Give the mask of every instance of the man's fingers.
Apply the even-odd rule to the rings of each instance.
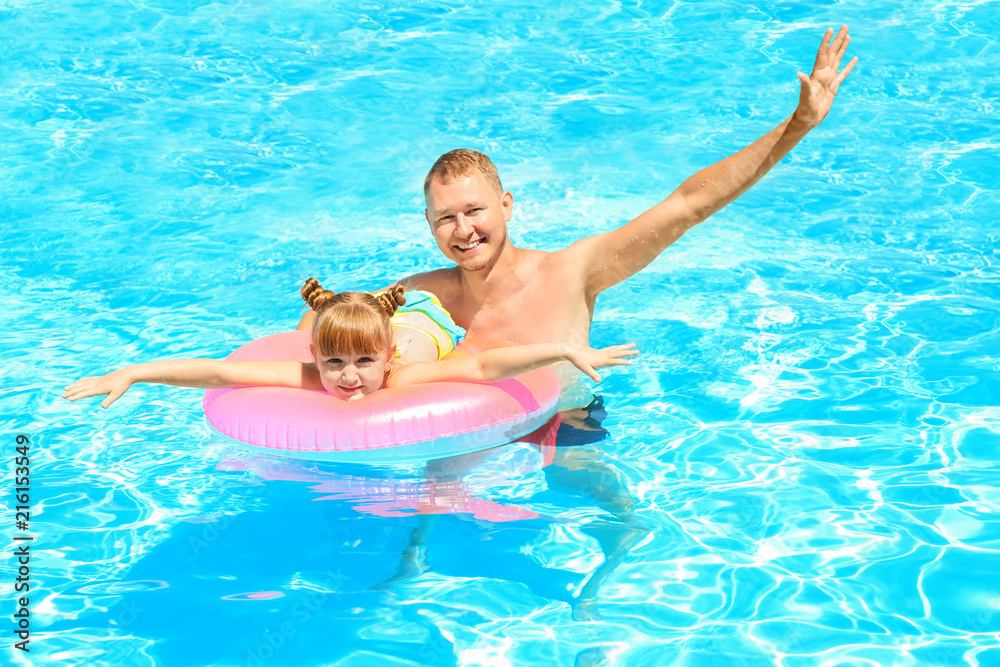
[[[835,54],[839,53],[846,45],[844,43],[847,38],[848,32],[848,26],[846,25],[842,25],[835,38],[830,46],[830,50]],[[828,34],[832,31],[832,27],[828,32]]]
[[[836,82],[838,84],[843,81],[852,70],[858,61],[858,57],[854,57],[844,69],[837,77]]]
[[[813,71],[821,69],[826,65],[829,51],[829,43],[833,34],[833,29],[829,28],[825,33],[817,54],[814,65]]]
[[[846,52],[846,48],[850,42],[850,36],[848,35],[845,39],[843,43],[843,47],[836,53],[835,59],[833,65],[834,70],[838,69],[840,65],[842,58]]]
[[[822,40],[820,47],[820,53],[823,53],[825,49],[828,49],[832,37],[834,32],[833,27],[827,29]]]
[[[807,100],[812,94],[812,82],[810,77],[801,72],[798,72],[798,77],[800,81],[800,100]]]

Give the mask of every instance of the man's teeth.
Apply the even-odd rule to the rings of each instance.
[[[480,244],[480,240],[477,240],[467,244],[458,244],[458,248],[465,250],[471,249],[476,247]]]

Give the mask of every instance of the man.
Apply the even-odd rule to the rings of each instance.
[[[800,101],[793,115],[752,145],[690,177],[664,201],[617,230],[580,240],[566,248],[552,253],[515,247],[508,238],[507,227],[513,212],[513,194],[503,190],[494,166],[485,155],[461,149],[445,154],[433,165],[425,181],[425,216],[440,250],[456,266],[416,275],[403,281],[408,288],[434,292],[459,325],[467,329],[467,338],[493,338],[525,343],[561,341],[577,345],[587,345],[597,294],[641,270],[688,230],[740,196],[770,170],[794,146],[826,117],[840,84],[854,67],[856,58],[837,73],[849,39],[845,25],[831,43],[832,29],[824,35],[811,76],[800,74]],[[587,579],[573,603],[573,617],[582,620],[598,618],[597,604],[600,588],[650,530],[633,513],[635,500],[614,466],[601,460],[600,450],[584,447],[557,447],[552,464],[544,468],[550,486],[589,497],[616,520],[592,521],[582,529],[598,541],[606,559]],[[602,411],[599,397],[584,409],[585,419],[562,411],[558,445],[592,442],[604,433],[594,415]],[[413,533],[398,574],[382,584],[388,586],[423,572],[429,520]],[[560,408],[578,407],[590,399],[586,394],[578,404],[573,396],[563,398]],[[571,443],[563,433],[569,419],[576,422]],[[311,327],[312,312],[303,317],[298,328]],[[580,438],[592,430],[597,438]]]
[[[801,88],[798,106],[791,116],[753,144],[690,177],[664,201],[618,229],[580,240],[566,248],[552,253],[513,246],[506,231],[513,212],[513,194],[503,190],[494,166],[484,154],[466,150],[451,151],[438,159],[425,180],[425,216],[440,250],[456,266],[415,275],[403,281],[408,288],[434,292],[459,325],[467,330],[467,338],[501,339],[523,344],[560,341],[578,345],[589,345],[589,330],[598,294],[642,269],[684,233],[734,200],[759,180],[812,129],[826,117],[839,87],[856,64],[857,57],[837,73],[850,39],[846,24],[831,42],[833,30],[829,29],[823,38],[811,76],[799,73]],[[298,328],[309,328],[313,313],[304,315]]]

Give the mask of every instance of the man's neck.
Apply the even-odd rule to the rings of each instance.
[[[481,305],[497,293],[503,294],[510,290],[512,286],[519,282],[519,268],[524,250],[515,247],[507,241],[496,261],[491,267],[476,271],[459,270],[460,279],[465,293],[475,304]]]

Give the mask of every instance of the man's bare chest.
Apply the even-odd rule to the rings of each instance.
[[[566,340],[568,332],[589,323],[589,317],[581,300],[574,294],[561,289],[556,285],[547,286],[539,284],[520,289],[493,295],[483,301],[478,310],[470,314],[467,327],[469,337],[496,338],[524,344]]]
[[[588,336],[592,305],[588,306],[582,286],[556,264],[540,263],[528,271],[519,272],[523,279],[504,281],[487,287],[485,291],[476,295],[461,286],[461,281],[449,279],[434,286],[436,292],[457,324],[466,329],[468,337],[493,338],[525,344],[531,343],[564,341],[585,342]]]

